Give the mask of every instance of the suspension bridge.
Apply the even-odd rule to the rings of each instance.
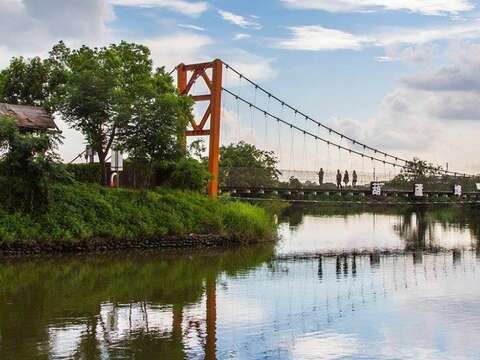
[[[185,145],[188,137],[208,137],[208,167],[211,177],[207,190],[210,196],[216,196],[221,192],[256,197],[268,195],[282,196],[286,198],[329,195],[363,196],[372,194],[372,183],[383,185],[395,179],[403,170],[412,168],[416,164],[404,156],[385,151],[346,134],[316,119],[272,93],[229,64],[218,59],[211,62],[179,65],[175,68],[179,93],[192,98],[196,106],[195,117],[190,123],[185,133]],[[438,198],[455,196],[474,201],[478,198],[477,189],[462,190],[462,184],[475,182],[475,176],[464,172],[454,171],[437,166],[428,165],[424,169],[436,178],[437,186],[433,189],[414,188],[406,189],[382,187],[377,194],[381,196],[430,197]],[[265,170],[252,167],[220,169],[220,143],[238,142],[239,138],[276,157],[279,169],[275,174],[266,174]]]

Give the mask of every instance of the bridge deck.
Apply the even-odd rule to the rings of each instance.
[[[407,204],[446,204],[442,199],[448,200],[448,203],[467,204],[475,204],[480,203],[480,192],[474,191],[465,192],[460,196],[455,195],[453,191],[439,190],[425,190],[422,197],[417,197],[413,190],[397,189],[383,189],[381,196],[373,196],[370,189],[366,188],[355,188],[329,189],[318,187],[299,188],[279,187],[221,187],[221,193],[229,193],[233,196],[251,200],[260,199],[271,199],[273,198],[288,201],[311,203],[335,203],[339,202],[339,197],[342,197],[341,202],[355,204]],[[400,203],[398,199],[403,199]],[[396,197],[397,201],[393,201]]]

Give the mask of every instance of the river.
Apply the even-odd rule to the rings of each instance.
[[[480,211],[455,209],[415,210],[379,210],[375,211],[303,208],[290,208],[279,219],[279,239],[276,243],[226,250],[175,252],[171,251],[125,252],[106,255],[90,255],[20,259],[5,258],[0,260],[0,359],[327,359],[479,359],[480,355],[477,342],[480,337],[480,252],[476,250],[480,241]]]

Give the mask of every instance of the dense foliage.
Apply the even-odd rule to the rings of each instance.
[[[185,190],[199,191],[200,192],[205,190],[208,182],[210,179],[210,175],[205,166],[201,163],[196,160],[188,158],[186,158],[179,161],[175,164],[175,168],[171,175],[170,180],[170,185],[174,188]]]
[[[44,133],[21,132],[16,125],[15,121],[8,117],[0,117],[0,199],[4,208],[18,209],[34,211],[47,205],[51,182],[66,179],[66,174],[61,166],[56,163],[56,155],[54,151],[58,137],[52,134]]]
[[[221,169],[220,180],[223,185],[236,186],[256,186],[261,185],[266,186],[275,184],[278,180],[280,173],[277,169],[277,161],[273,152],[261,150],[250,144],[242,141],[238,143],[220,147],[220,167]]]
[[[77,181],[84,183],[98,184],[101,183],[102,170],[99,163],[88,163],[86,164],[69,164],[65,165],[66,171]]]
[[[145,162],[151,171],[155,162],[177,160],[186,155],[181,136],[192,115],[192,102],[190,98],[178,96],[171,76],[165,73],[163,68],[154,69],[148,48],[138,44],[123,42],[100,48],[92,48],[84,46],[78,49],[69,49],[61,42],[53,47],[48,58],[42,59],[37,57],[32,59],[14,58],[6,69],[0,72],[0,102],[15,104],[41,106],[52,112],[58,112],[71,127],[81,132],[98,157],[102,170],[101,183],[108,184],[106,160],[110,151],[114,146],[128,152],[131,158],[138,162]]]
[[[399,175],[393,180],[400,183],[411,183],[416,182],[423,183],[429,180],[439,176],[443,171],[442,166],[435,166],[432,164],[414,157],[413,161],[407,163],[405,167],[401,171]]]
[[[97,155],[102,168],[102,183],[107,185],[106,157],[114,144],[128,151],[133,158],[152,162],[160,159],[164,160],[178,158],[181,152],[177,137],[180,128],[185,127],[191,113],[190,101],[177,96],[170,77],[161,68],[154,71],[148,47],[122,42],[102,48],[91,48],[84,46],[79,49],[71,50],[60,44],[55,47],[51,54],[63,67],[66,81],[57,93],[57,107],[67,123],[83,133]]]
[[[175,190],[140,191],[103,188],[92,183],[108,184],[107,157],[114,146],[127,152],[132,170],[133,186],[137,185],[137,177],[143,177],[140,186],[144,188],[159,184],[182,190],[204,191],[210,177],[205,164],[186,155],[183,133],[192,115],[192,102],[190,98],[179,96],[173,84],[173,79],[161,68],[154,70],[148,47],[125,42],[106,47],[70,49],[61,42],[54,46],[47,59],[13,59],[8,67],[0,73],[0,101],[16,104],[40,106],[57,113],[73,128],[82,132],[88,143],[99,158],[99,164],[65,165],[59,164],[55,149],[60,138],[57,132],[20,130],[11,118],[0,118],[0,241],[70,241],[97,238],[121,240],[193,233],[226,235],[250,241],[271,236],[271,220],[261,208],[234,202],[224,203],[193,193]],[[269,152],[262,152],[242,142],[237,148],[243,158],[238,162],[231,148],[224,149],[229,167],[248,163],[255,167],[263,166],[266,172],[262,176],[273,179],[275,161]]]
[[[17,212],[11,213],[0,207],[0,242],[41,240],[46,241],[71,241],[98,238],[118,240],[127,240],[141,237],[146,238],[166,235],[209,234],[221,234],[238,238],[247,242],[261,240],[271,236],[272,226],[271,220],[262,209],[248,204],[233,202],[222,202],[195,193],[161,189],[154,191],[139,191],[120,189],[111,189],[98,186],[99,185],[54,185],[49,206],[43,212],[30,214]]]
[[[4,69],[0,72],[0,102],[12,104],[23,105],[40,106],[50,110],[54,110],[54,100],[59,84],[63,83],[64,79],[63,70],[53,58],[43,59],[36,57],[29,59],[20,57],[12,59],[8,67]]]

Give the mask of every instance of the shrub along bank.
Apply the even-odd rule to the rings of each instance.
[[[56,249],[76,250],[90,249],[88,242],[96,243],[98,248],[110,248],[109,244],[116,244],[114,248],[133,247],[142,247],[145,242],[153,246],[163,246],[167,243],[171,245],[215,245],[215,242],[234,243],[252,243],[272,239],[274,227],[271,217],[262,209],[245,203],[215,200],[196,193],[165,189],[159,189],[152,191],[141,191],[122,189],[112,189],[90,184],[75,184],[73,185],[53,185],[48,204],[45,208],[35,212],[13,212],[0,208],[0,250],[5,251],[13,250],[17,248],[26,249],[31,245],[41,251],[52,246]],[[198,241],[192,234],[211,236],[208,241]]]

